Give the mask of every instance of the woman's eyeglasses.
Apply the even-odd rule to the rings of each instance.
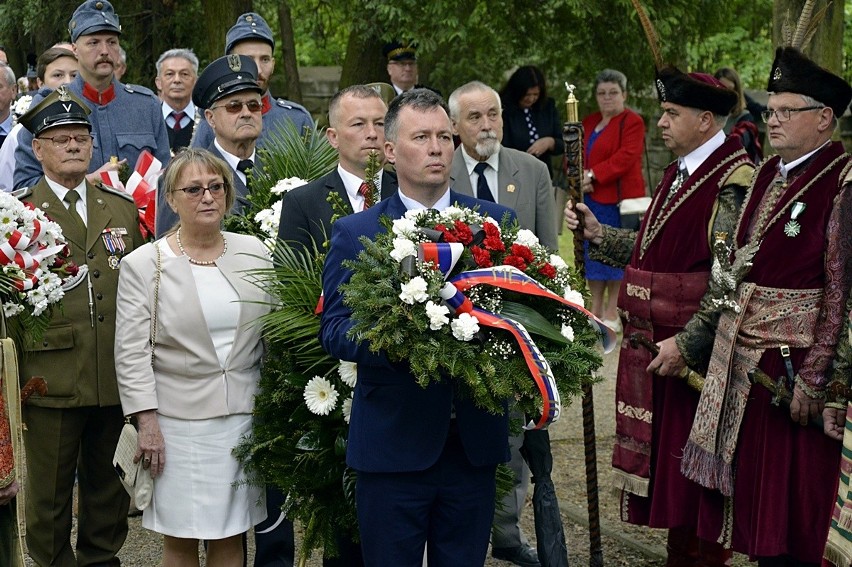
[[[196,200],[201,198],[205,191],[209,191],[214,198],[222,194],[228,185],[223,182],[210,184],[206,187],[200,186],[191,186],[177,189],[177,191],[181,191],[190,199]]]

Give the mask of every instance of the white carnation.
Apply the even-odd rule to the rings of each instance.
[[[563,297],[567,300],[584,308],[584,298],[580,292],[572,289],[568,286],[566,286]]]
[[[452,220],[462,220],[465,214],[465,210],[455,206],[450,206],[442,210],[442,216]]]
[[[393,241],[393,249],[390,253],[391,257],[395,259],[397,262],[401,262],[405,258],[409,256],[417,256],[417,248],[414,242],[406,238],[395,238]]]
[[[539,240],[537,236],[531,231],[527,229],[520,229],[517,234],[515,239],[515,243],[520,244],[526,246],[530,248],[539,244]]]
[[[30,95],[24,95],[15,102],[13,106],[13,111],[16,116],[21,116],[27,112],[31,106],[33,97]]]
[[[289,191],[293,189],[307,184],[307,181],[297,177],[293,177],[280,180],[270,189],[273,194],[281,194]]]
[[[430,321],[430,330],[438,330],[440,329],[449,322],[449,310],[446,306],[429,301],[426,304],[426,313]]]
[[[567,264],[562,257],[556,254],[551,254],[549,257],[549,262],[555,269],[559,270],[568,269],[568,265]]]
[[[339,394],[332,384],[327,380],[319,376],[315,376],[309,381],[304,390],[303,395],[309,410],[316,415],[327,415],[334,410]]]
[[[455,338],[462,341],[471,341],[475,335],[479,330],[478,319],[468,313],[463,313],[451,322],[451,328]]]
[[[417,226],[413,220],[406,215],[406,217],[400,218],[393,221],[392,231],[395,236],[405,238],[410,238],[417,233]]]
[[[427,293],[427,283],[422,277],[418,276],[413,278],[407,283],[401,284],[401,292],[399,295],[400,299],[405,303],[412,305],[416,303],[424,303],[429,297]]]
[[[353,362],[341,361],[338,368],[338,373],[342,381],[349,387],[354,388],[357,381],[357,364]]]
[[[482,219],[483,222],[487,222],[496,226],[499,230],[500,226],[499,222],[491,217],[485,215]]]
[[[569,325],[563,324],[561,330],[561,334],[568,340],[573,342],[575,337],[573,328]]]

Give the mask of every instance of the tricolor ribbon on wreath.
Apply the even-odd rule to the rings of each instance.
[[[41,261],[45,258],[60,253],[65,245],[58,245],[50,247],[42,248],[36,243],[43,230],[42,226],[38,219],[33,219],[33,233],[30,237],[18,230],[13,230],[6,241],[0,242],[0,265],[15,264],[25,272],[25,277],[19,280],[15,279],[12,283],[18,291],[27,291],[33,288],[38,280],[38,272]]]
[[[162,163],[147,150],[143,150],[138,159],[134,169],[129,178],[126,185],[121,182],[116,171],[101,171],[101,178],[106,185],[124,191],[132,197],[139,211],[139,226],[144,238],[154,235],[156,212],[156,190],[158,178],[162,171]]]
[[[583,314],[600,334],[605,352],[609,352],[614,348],[616,341],[615,333],[592,314],[581,306],[563,298],[513,266],[503,265],[465,271],[449,279],[441,292],[441,297],[454,314],[469,313],[475,316],[481,325],[507,331],[513,336],[524,358],[526,364],[542,398],[542,410],[540,416],[524,425],[524,429],[541,429],[558,420],[561,412],[561,403],[555,380],[550,366],[523,325],[511,317],[501,314],[497,314],[475,306],[464,293],[474,286],[487,285],[526,295],[532,295],[550,299]],[[464,245],[460,243],[428,242],[418,244],[418,259],[422,262],[429,262],[446,277],[452,270],[463,253]]]

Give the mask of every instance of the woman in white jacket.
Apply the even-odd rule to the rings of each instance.
[[[266,517],[262,488],[245,482],[244,471],[231,452],[242,435],[249,434],[263,348],[258,318],[269,311],[272,298],[246,277],[246,270],[271,267],[267,250],[258,238],[221,231],[222,219],[235,200],[231,167],[205,150],[188,149],[174,157],[163,177],[167,203],[180,217],[180,223],[164,237],[140,248],[123,259],[118,289],[115,360],[124,414],[138,418],[139,434],[137,456],[155,479],[151,505],[143,511],[143,526],[164,535],[164,565],[198,565],[198,539],[208,540],[207,565],[242,565],[242,533]]]

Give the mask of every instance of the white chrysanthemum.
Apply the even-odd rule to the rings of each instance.
[[[255,215],[254,220],[258,223],[261,230],[266,234],[270,236],[277,236],[281,212],[281,201],[277,201],[269,208],[262,210]]]
[[[307,184],[307,181],[297,177],[293,177],[280,180],[269,190],[274,194],[281,194],[296,188]]]
[[[405,303],[412,305],[416,303],[424,303],[429,297],[427,293],[427,283],[422,277],[418,276],[413,278],[407,283],[401,284],[401,292],[399,295],[400,299]]]
[[[314,376],[305,387],[303,395],[308,408],[311,412],[317,415],[327,415],[335,409],[339,394],[332,384],[327,380],[319,376]]]
[[[573,328],[569,325],[563,324],[561,330],[561,334],[568,340],[573,342],[575,337]]]
[[[475,335],[479,330],[478,319],[468,313],[463,313],[451,322],[451,328],[455,338],[462,341],[471,341]]]
[[[20,116],[26,113],[29,109],[32,103],[33,97],[30,95],[24,95],[17,100],[13,106],[13,111],[15,115]]]
[[[558,270],[569,269],[567,264],[562,257],[556,254],[551,254],[549,257],[549,262],[552,266]]]
[[[342,406],[342,410],[344,421],[348,424],[350,423],[351,411],[353,402],[353,398],[350,396],[343,401]]]
[[[445,325],[449,323],[449,309],[443,305],[434,303],[431,300],[426,303],[426,313],[430,321],[430,330],[439,330]]]
[[[19,314],[24,311],[23,305],[16,303],[4,302],[2,306],[5,317],[10,318],[15,316]]]
[[[417,226],[412,218],[409,218],[406,213],[406,217],[395,219],[392,226],[392,231],[395,236],[405,238],[411,238],[417,231]]]
[[[393,241],[393,249],[390,253],[391,257],[395,259],[397,262],[401,262],[405,258],[409,256],[417,256],[417,247],[414,242],[406,238],[395,238]]]
[[[341,361],[338,368],[338,373],[342,381],[349,387],[354,388],[357,381],[357,364],[353,362]]]
[[[531,248],[532,247],[539,244],[539,240],[537,236],[531,231],[527,229],[520,229],[517,234],[515,240],[516,243],[526,246]]]
[[[584,307],[584,299],[581,293],[566,286],[563,297],[568,301]]]

